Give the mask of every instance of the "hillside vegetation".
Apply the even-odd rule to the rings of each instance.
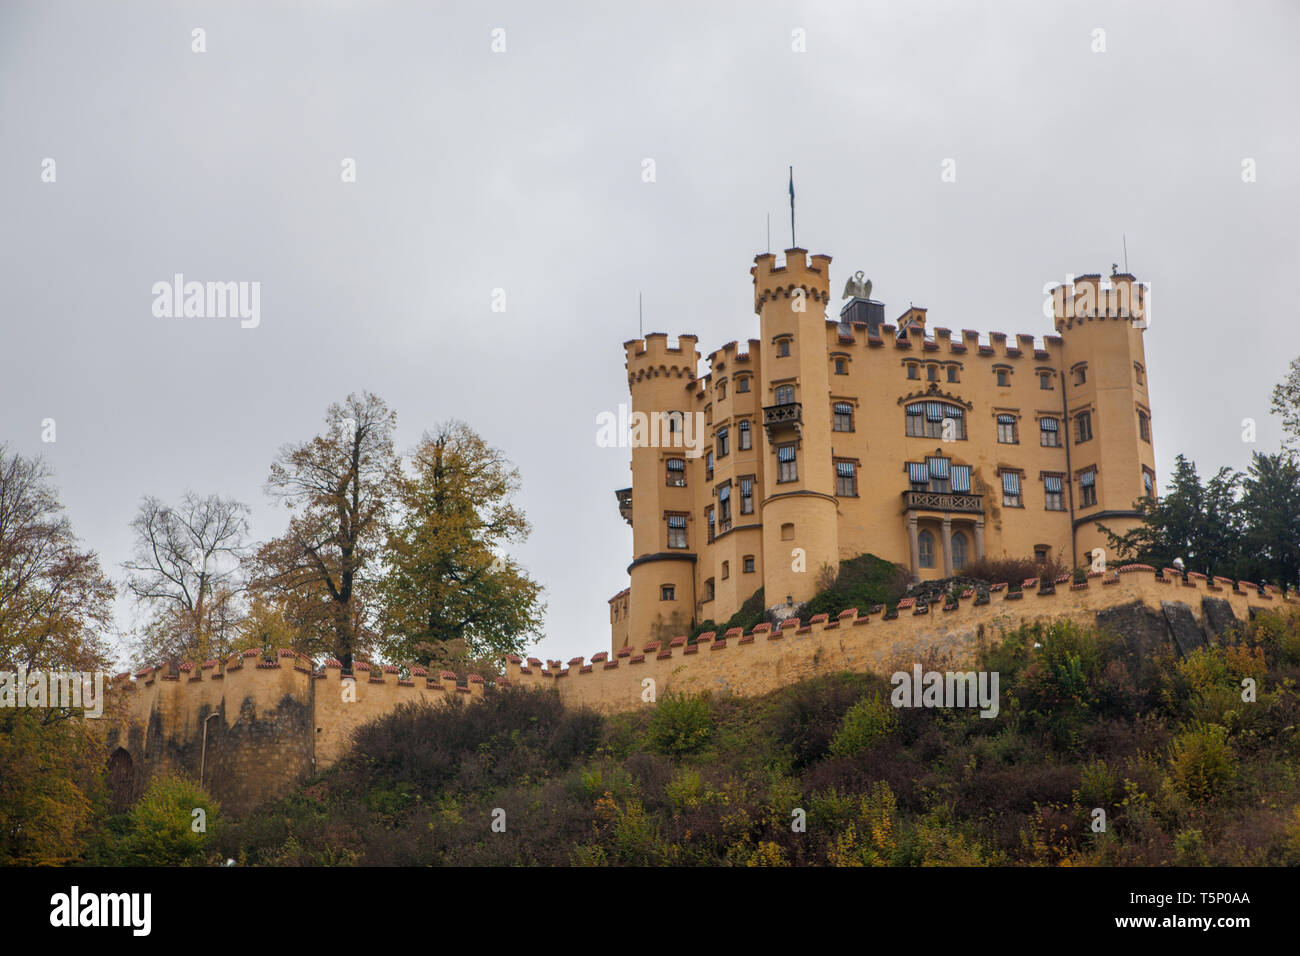
[[[1022,627],[982,653],[980,668],[1000,673],[1001,710],[992,720],[967,711],[892,707],[886,677],[847,673],[808,681],[761,698],[670,697],[638,712],[611,718],[564,707],[554,692],[511,691],[451,707],[406,707],[359,730],[352,754],[288,798],[213,831],[207,856],[249,864],[564,865],[1033,865],[1300,864],[1300,698],[1300,613],[1262,615],[1234,639],[1189,656],[1133,660],[1117,637],[1066,623]],[[1256,700],[1243,701],[1243,678],[1256,680]],[[1105,812],[1105,832],[1094,832],[1099,810]]]

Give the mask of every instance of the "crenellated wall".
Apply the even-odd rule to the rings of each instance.
[[[172,770],[198,780],[229,809],[241,813],[265,799],[285,793],[304,778],[335,763],[348,748],[352,730],[408,701],[444,701],[453,696],[482,697],[484,679],[471,674],[462,686],[453,672],[414,668],[410,679],[401,679],[397,667],[356,661],[353,675],[344,674],[338,661],[331,659],[318,669],[310,659],[283,648],[274,660],[263,659],[261,650],[248,650],[198,666],[188,662],[175,667],[156,666],[114,678],[108,692],[126,697],[118,719],[104,717],[103,728],[111,767],[117,767],[119,805],[142,792],[151,775]]]
[[[1093,573],[1085,583],[1073,585],[1069,575],[1042,587],[1038,579],[1025,580],[1021,592],[1009,592],[1006,584],[994,585],[984,604],[970,591],[953,607],[916,608],[912,598],[901,601],[895,617],[849,609],[832,621],[820,614],[807,623],[789,619],[776,629],[765,623],[746,634],[735,628],[720,636],[708,631],[690,646],[684,637],[645,644],[639,652],[630,647],[568,662],[512,659],[511,682],[524,687],[555,687],[566,702],[610,713],[646,706],[644,679],[654,679],[654,693],[715,691],[756,696],[817,675],[847,670],[890,673],[939,654],[956,666],[968,665],[979,640],[995,641],[1000,633],[1026,622],[1065,619],[1115,628],[1140,653],[1161,641],[1183,654],[1257,610],[1281,607],[1285,598],[1274,588],[1261,595],[1254,584],[1192,574],[1185,583],[1172,568],[1160,574],[1147,565],[1128,565],[1116,571]],[[1285,603],[1300,607],[1300,600],[1288,597]]]

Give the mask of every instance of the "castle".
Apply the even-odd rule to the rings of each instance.
[[[773,254],[758,255],[751,270],[759,332],[743,352],[735,341],[709,354],[709,372],[698,378],[697,336],[681,335],[675,348],[661,332],[624,343],[632,411],[690,435],[688,414],[702,423],[707,439],[703,456],[687,454],[683,443],[632,441],[632,486],[616,491],[621,514],[634,531],[629,587],[610,599],[611,651],[685,634],[704,621],[726,622],[761,586],[767,606],[793,608],[816,594],[820,572],[867,551],[909,568],[914,581],[950,577],[981,556],[1057,557],[1074,567],[1093,564],[1093,550],[1107,544],[1098,521],[1120,534],[1141,522],[1136,500],[1156,492],[1153,437],[1143,340],[1148,305],[1143,285],[1128,274],[1082,276],[1053,292],[1054,336],[1008,335],[928,327],[925,308],[910,306],[892,325],[884,322],[884,304],[870,298],[870,282],[850,280],[838,320],[825,318],[830,296],[830,257],[792,247],[779,264]]]

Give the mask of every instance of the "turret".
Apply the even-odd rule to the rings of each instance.
[[[1150,318],[1150,289],[1129,274],[1115,274],[1105,281],[1098,274],[1078,276],[1071,285],[1059,286],[1053,293],[1055,325],[1064,343],[1062,365],[1070,458],[1075,549],[1079,563],[1091,563],[1093,548],[1106,548],[1107,537],[1096,529],[1099,522],[1119,534],[1141,523],[1136,500],[1155,491],[1153,430],[1147,387],[1143,334]]]
[[[826,308],[829,300],[829,256],[815,255],[808,261],[806,249],[786,249],[785,265],[777,265],[773,254],[757,255],[752,271],[756,311],[759,316],[762,357],[764,480],[762,510],[765,596],[769,605],[807,600],[815,594],[817,576],[823,565],[839,568],[838,515],[831,451],[830,385],[825,339]]]
[[[689,630],[694,620],[695,563],[705,534],[695,508],[697,486],[704,480],[703,456],[708,443],[702,416],[695,409],[696,371],[699,360],[696,335],[680,335],[676,346],[669,346],[667,335],[656,332],[624,344],[631,402],[629,418],[632,484],[630,518],[633,529],[634,558],[628,569],[632,581],[626,632],[640,639],[676,636]]]

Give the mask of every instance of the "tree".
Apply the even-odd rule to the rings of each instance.
[[[1245,524],[1243,568],[1253,578],[1275,581],[1285,588],[1295,588],[1300,580],[1300,461],[1285,453],[1266,455],[1256,452],[1243,486],[1242,512]]]
[[[1292,454],[1300,453],[1300,356],[1290,362],[1286,379],[1275,387],[1272,393],[1271,410],[1273,414],[1281,415],[1284,434],[1283,448]]]
[[[248,509],[243,503],[214,494],[201,498],[188,491],[176,508],[151,497],[145,497],[131,526],[136,536],[135,558],[123,565],[130,573],[127,586],[139,604],[147,607],[153,617],[144,631],[142,652],[147,659],[197,656],[200,661],[232,651],[236,628],[242,616],[241,596],[247,584],[242,562],[247,555]]]
[[[0,671],[37,670],[89,673],[103,670],[109,661],[102,635],[110,625],[115,588],[101,571],[97,555],[80,547],[50,479],[52,474],[42,461],[16,455],[0,444]],[[0,864],[63,864],[80,858],[96,804],[102,796],[103,745],[84,720],[71,720],[73,709],[56,707],[0,707]]]
[[[412,455],[410,473],[402,475],[399,486],[400,510],[388,530],[385,578],[382,583],[383,617],[390,654],[426,662],[459,654],[475,655],[521,651],[529,635],[539,634],[542,623],[541,587],[511,560],[498,554],[500,546],[525,541],[531,528],[513,499],[520,487],[520,475],[499,450],[491,447],[464,422],[453,421],[425,434]]]
[[[1141,498],[1135,505],[1144,515],[1143,523],[1125,534],[1117,535],[1099,523],[1097,528],[1108,536],[1108,549],[1121,561],[1134,561],[1167,567],[1175,558],[1182,557],[1188,569],[1208,574],[1234,572],[1240,556],[1240,541],[1242,533],[1241,510],[1238,494],[1242,475],[1229,468],[1223,467],[1203,485],[1193,464],[1180,454],[1176,461],[1175,470],[1163,498]]]
[[[328,651],[350,670],[354,653],[373,642],[373,573],[377,573],[389,500],[400,473],[393,447],[396,416],[376,394],[350,394],[345,402],[328,407],[325,432],[305,443],[283,447],[271,468],[266,490],[283,501],[293,513],[285,533],[260,547],[253,562],[254,587],[262,598],[280,603],[285,616],[310,637],[298,649],[308,653]]]

